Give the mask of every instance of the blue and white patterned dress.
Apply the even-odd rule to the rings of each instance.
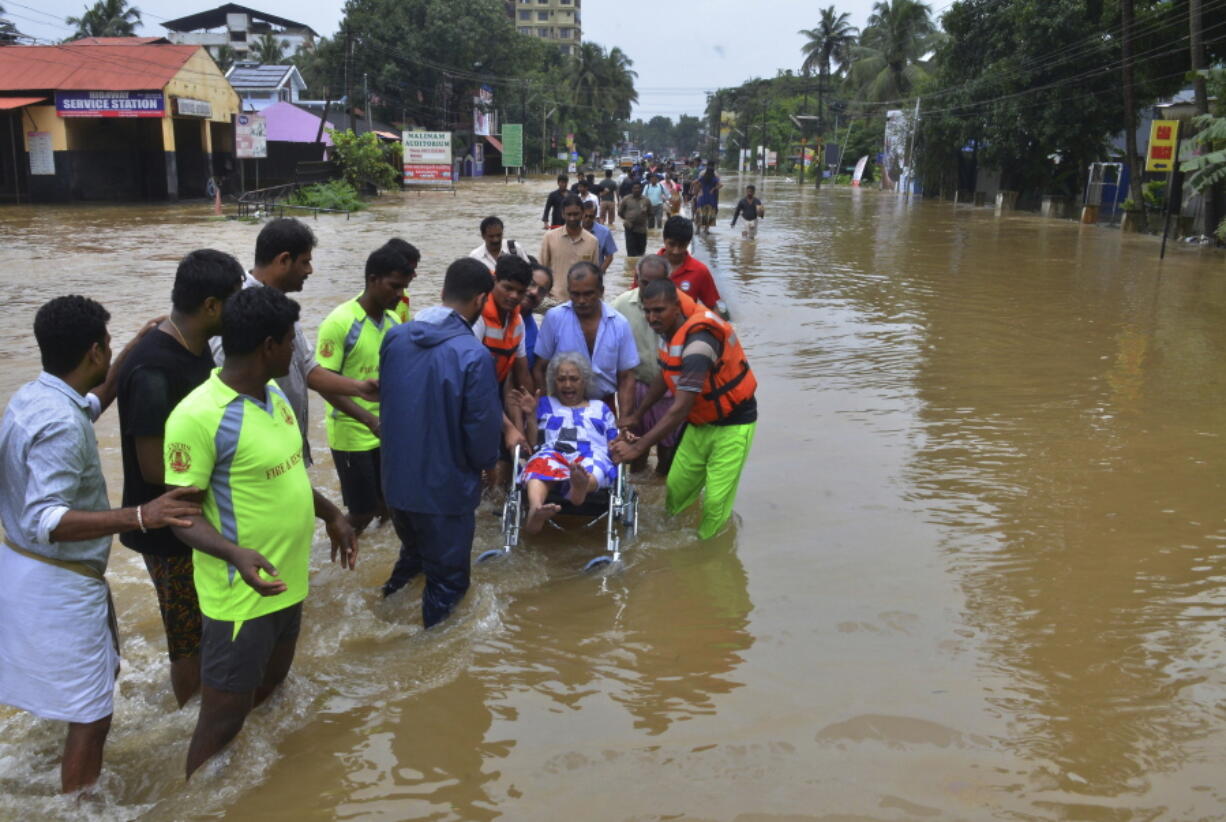
[[[538,479],[548,482],[566,482],[569,478],[571,465],[578,464],[598,480],[598,488],[607,488],[616,476],[616,469],[609,456],[609,447],[618,435],[614,414],[602,400],[590,400],[584,405],[570,408],[554,397],[541,397],[537,406],[538,429],[543,440],[540,448],[526,464],[520,478],[521,485],[529,479]]]

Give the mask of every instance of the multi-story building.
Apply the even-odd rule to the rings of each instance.
[[[216,8],[161,23],[168,31],[167,37],[171,42],[205,46],[215,59],[219,58],[222,47],[229,47],[239,60],[246,60],[262,36],[271,34],[282,47],[287,57],[291,56],[300,48],[313,49],[317,33],[306,24],[262,12],[242,5],[227,3]]]
[[[577,49],[581,40],[581,0],[508,0],[507,6],[520,33],[556,43],[563,54],[573,54]]]

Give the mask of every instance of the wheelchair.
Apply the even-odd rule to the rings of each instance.
[[[618,466],[617,475],[611,487],[593,492],[578,506],[572,504],[552,488],[546,502],[558,504],[561,510],[546,523],[560,531],[595,532],[603,522],[606,536],[605,553],[588,561],[582,570],[590,571],[607,566],[620,566],[623,543],[637,537],[639,521],[639,494],[630,481],[628,466]],[[518,444],[514,449],[512,475],[501,517],[502,548],[487,550],[478,556],[478,563],[505,556],[520,546],[521,530],[527,515],[526,489],[517,482],[527,460]]]

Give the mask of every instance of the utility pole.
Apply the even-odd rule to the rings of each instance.
[[[1124,101],[1125,138],[1127,167],[1130,179],[1129,190],[1131,199],[1140,210],[1142,224],[1140,229],[1144,230],[1144,215],[1140,168],[1137,159],[1137,148],[1136,131],[1137,127],[1133,59],[1134,13],[1134,0],[1120,0],[1122,30],[1122,77]]]
[[[1208,114],[1206,79],[1204,75],[1205,61],[1203,38],[1203,21],[1202,10],[1203,0],[1189,0],[1190,52],[1190,65],[1193,75],[1195,108],[1198,115]],[[1216,186],[1211,186],[1202,193],[1204,228],[1204,234],[1213,235],[1217,223],[1214,195]],[[1168,191],[1168,198],[1175,195],[1175,191]]]
[[[373,131],[371,108],[368,79],[368,74],[364,72],[363,76],[364,94],[364,105],[366,120],[367,133]]]
[[[349,120],[349,126],[352,130],[353,125],[352,110],[352,95],[350,67],[352,48],[351,34],[347,25],[345,31],[344,62],[345,106],[345,110]]]

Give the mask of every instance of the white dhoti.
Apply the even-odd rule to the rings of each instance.
[[[0,545],[0,703],[23,709],[43,718],[78,723],[91,723],[112,714],[116,670],[119,658],[109,622],[109,600],[106,582],[21,555],[6,545]]]

